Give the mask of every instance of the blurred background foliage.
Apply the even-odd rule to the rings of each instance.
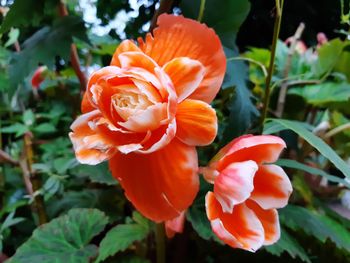
[[[0,57],[0,245],[1,252],[0,262],[11,256],[10,262],[146,262],[155,261],[154,225],[135,211],[125,199],[121,189],[109,173],[107,165],[89,166],[78,164],[74,157],[71,144],[68,138],[69,127],[75,117],[80,114],[81,93],[85,88],[87,76],[100,67],[108,65],[115,49],[122,39],[143,36],[148,30],[159,2],[155,0],[65,0],[1,0]],[[280,211],[282,234],[280,241],[253,254],[224,246],[213,236],[204,210],[204,196],[209,186],[203,181],[197,199],[186,215],[187,220],[184,233],[167,242],[167,262],[330,262],[350,262],[350,139],[350,43],[349,36],[350,18],[349,1],[313,0],[285,1],[280,38],[277,47],[270,106],[264,128],[264,134],[278,134],[288,143],[288,149],[278,163],[288,171],[295,189],[289,205]],[[219,117],[219,131],[216,141],[210,146],[199,149],[200,163],[204,166],[220,147],[232,139],[247,132],[258,133],[262,103],[266,88],[265,80],[271,57],[270,49],[275,16],[275,1],[241,0],[207,0],[202,20],[217,32],[225,48],[228,66],[222,89],[213,104]],[[199,10],[200,0],[173,0],[170,12],[197,19]],[[32,86],[31,79],[38,66],[47,66],[41,76],[43,81],[38,89]],[[37,225],[50,221],[39,229]]]

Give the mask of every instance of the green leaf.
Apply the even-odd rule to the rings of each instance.
[[[108,168],[108,167],[107,163],[102,163],[94,166],[88,165],[79,165],[75,168],[72,170],[72,174],[76,174],[78,176],[87,176],[92,182],[110,185],[115,185],[117,184],[117,180],[113,178]]]
[[[313,85],[305,86],[301,88],[295,88],[288,90],[288,94],[298,95],[302,97],[309,103],[316,106],[325,106],[330,103],[339,102],[345,102],[349,100],[350,96],[350,84],[345,82],[341,83],[330,82],[326,82],[318,85]]]
[[[32,237],[17,249],[16,254],[7,263],[26,263],[30,262],[51,263],[85,263],[97,255],[97,247],[89,243],[93,237],[100,233],[108,222],[108,218],[100,211],[96,209],[72,209],[65,215],[57,218],[42,226],[34,231]]]
[[[105,259],[117,253],[125,250],[132,244],[136,241],[140,241],[147,237],[151,229],[148,224],[144,223],[149,221],[145,219],[140,222],[129,224],[122,224],[118,225],[110,230],[103,239],[100,244],[99,255],[96,261],[96,263],[100,262]],[[139,220],[141,219],[139,214],[135,217]]]
[[[14,216],[15,212],[11,212],[5,219],[3,223],[1,224],[0,229],[0,234],[6,229],[21,222],[25,220],[25,218],[20,217],[14,218]]]
[[[274,122],[268,122],[264,124],[264,127],[263,134],[275,134],[279,132],[285,130],[286,130],[290,129],[278,123]],[[297,123],[298,123],[306,129],[310,131],[312,131],[315,127],[311,125],[308,123],[296,121],[293,121]]]
[[[1,132],[4,133],[15,133],[15,136],[18,137],[19,137],[29,131],[27,126],[21,123],[15,123],[15,124],[1,128]]]
[[[302,207],[292,205],[288,205],[288,206],[280,210],[280,219],[283,224],[289,228],[295,231],[301,230],[308,234],[313,236],[323,243],[328,239],[329,239],[335,243],[337,247],[342,248],[348,250],[350,249],[350,233],[340,224],[336,221],[327,216],[307,209]]]
[[[306,172],[310,174],[318,175],[324,177],[330,181],[333,182],[342,184],[350,188],[350,183],[343,179],[336,176],[331,175],[320,169],[303,164],[294,160],[284,159],[280,159],[275,163],[278,165],[284,167],[291,168],[299,170]]]
[[[311,262],[307,254],[301,245],[290,235],[282,228],[281,231],[281,236],[279,240],[276,244],[270,246],[266,246],[265,249],[270,253],[274,255],[279,257],[281,256],[283,252],[287,252],[293,259],[299,258],[303,261],[308,263],[312,263]]]
[[[7,41],[4,45],[4,47],[8,47],[14,44],[18,39],[20,33],[19,29],[15,28],[11,28],[11,30],[8,35],[9,39]]]
[[[186,212],[186,217],[189,222],[191,222],[193,229],[197,232],[200,237],[206,240],[209,240],[214,238],[215,236],[211,228],[210,223],[206,215],[205,208],[203,202],[203,206],[196,206],[194,205],[189,208],[187,214]]]
[[[23,113],[22,120],[25,125],[30,126],[35,122],[35,116],[32,110],[29,109],[27,110]]]
[[[63,59],[67,60],[70,56],[70,46],[73,41],[73,37],[88,41],[85,31],[84,21],[81,18],[72,16],[67,16],[56,21],[52,27],[46,26],[42,28],[24,42],[22,50],[20,52],[13,54],[10,64],[9,74],[12,81],[12,85],[16,85],[26,77],[33,69],[37,68],[39,63],[44,64],[50,68],[52,68],[54,64],[56,56],[60,56]]]
[[[2,34],[7,31],[9,31],[13,27],[18,27],[26,25],[38,25],[42,17],[43,12],[44,8],[45,0],[16,0],[10,7],[9,11],[6,15],[0,28],[0,34]]]
[[[339,169],[346,177],[350,178],[350,168],[337,154],[333,149],[317,136],[311,132],[307,130],[302,126],[298,123],[293,121],[281,119],[269,119],[272,121],[280,124],[290,129],[306,140],[308,143],[316,149],[325,157]]]
[[[50,123],[43,123],[38,125],[33,128],[34,131],[40,133],[52,133],[56,131],[56,129],[54,125]]]

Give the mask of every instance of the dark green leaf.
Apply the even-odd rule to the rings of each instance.
[[[51,263],[85,263],[90,261],[88,260],[97,255],[97,247],[89,243],[93,237],[100,233],[104,228],[108,221],[108,218],[100,211],[96,209],[72,209],[65,215],[57,218],[37,229],[33,233],[32,237],[16,250],[16,254],[7,262],[12,263],[30,262]]]
[[[302,207],[292,205],[288,205],[288,206],[280,210],[280,216],[281,222],[289,228],[296,231],[301,230],[310,235],[316,237],[319,241],[324,242],[329,239],[335,243],[339,248],[350,249],[350,233],[340,224],[334,220],[326,216]]]
[[[269,119],[272,121],[280,124],[290,129],[306,140],[307,142],[315,148],[325,157],[337,167],[346,177],[350,178],[350,168],[337,154],[333,149],[317,136],[307,130],[302,126],[298,123],[293,121],[281,119]]]
[[[118,225],[110,230],[103,239],[100,244],[99,255],[96,261],[96,263],[100,262],[108,257],[113,255],[128,248],[132,244],[136,241],[140,241],[147,237],[151,229],[148,224],[144,223],[149,221],[146,219],[141,219],[139,214],[135,217],[139,220],[137,221],[141,220],[141,224],[138,222],[130,224],[122,224]]]
[[[43,63],[51,69],[54,64],[54,60],[57,55],[64,59],[68,59],[70,54],[70,46],[73,41],[73,37],[88,41],[85,32],[85,28],[83,20],[79,17],[67,16],[56,21],[52,27],[47,26],[42,28],[24,42],[22,51],[14,54],[10,62],[10,71],[9,73],[14,86],[21,81],[31,72],[37,68],[39,63]]]
[[[305,262],[312,263],[311,262],[307,254],[301,245],[290,235],[282,228],[281,231],[281,236],[279,240],[276,244],[270,246],[266,246],[265,249],[270,253],[276,256],[281,256],[283,252],[287,252],[293,259],[299,258],[303,261]]]
[[[113,178],[108,168],[108,167],[107,163],[103,163],[98,165],[93,166],[89,165],[79,165],[75,168],[72,171],[72,173],[77,175],[78,176],[87,176],[92,182],[110,185],[115,185],[117,184],[117,180]]]
[[[350,183],[343,179],[336,176],[331,175],[320,169],[303,164],[294,160],[283,159],[279,159],[276,163],[278,165],[284,167],[291,168],[304,171],[311,174],[318,175],[324,177],[330,181],[333,182],[342,184],[350,188]]]
[[[56,131],[56,129],[54,125],[50,123],[43,123],[38,125],[33,128],[34,131],[40,133],[51,133]]]

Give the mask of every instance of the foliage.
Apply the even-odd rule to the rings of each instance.
[[[111,1],[101,0],[92,1],[91,12],[96,11],[96,24],[86,21],[86,12],[81,1],[62,1],[67,7],[69,16],[61,16],[58,11],[61,0],[16,0],[1,2],[0,51],[0,238],[0,262],[5,256],[11,258],[6,262],[154,262],[156,255],[154,224],[136,212],[125,197],[118,181],[113,178],[106,163],[94,166],[80,164],[76,161],[68,135],[72,121],[80,114],[81,83],[74,63],[79,62],[81,73],[87,76],[100,67],[108,65],[117,46],[123,38],[136,38],[146,33],[159,1],[135,1],[138,5],[126,0]],[[334,38],[322,43],[317,41],[313,28],[306,27],[308,42],[304,44],[302,35],[292,44],[282,41],[288,36],[282,34],[278,42],[272,77],[271,94],[267,120],[262,120],[261,115],[266,87],[266,78],[271,60],[271,48],[263,43],[271,43],[271,36],[254,31],[248,26],[253,22],[264,20],[272,21],[275,15],[271,3],[245,0],[227,1],[206,0],[202,21],[214,29],[222,41],[227,59],[227,71],[220,91],[212,105],[216,110],[219,121],[218,136],[212,145],[198,149],[200,165],[206,165],[220,147],[240,135],[250,133],[278,134],[287,142],[287,148],[277,164],[283,167],[293,183],[294,191],[289,205],[280,210],[281,237],[278,242],[255,254],[243,253],[223,245],[213,233],[205,212],[205,195],[210,188],[202,179],[201,188],[193,204],[186,212],[185,232],[166,242],[168,259],[179,258],[185,262],[253,262],[257,261],[284,262],[350,262],[350,233],[349,206],[350,150],[350,50],[348,9],[343,6],[337,15],[329,15],[340,19],[338,28],[331,28]],[[186,1],[172,1],[171,11],[197,20],[201,0]],[[38,89],[33,88],[30,82],[33,73],[42,64],[48,68]],[[239,32],[249,32],[262,40],[252,45],[245,45]],[[250,13],[262,4],[272,12]],[[287,13],[281,27],[290,27]],[[77,50],[78,62],[71,55],[72,46]],[[42,213],[47,217],[46,224],[41,225]],[[121,22],[123,17],[128,17],[124,27]]]

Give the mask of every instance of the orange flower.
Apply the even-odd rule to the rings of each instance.
[[[82,163],[96,164],[108,159],[113,176],[119,180],[127,197],[142,214],[155,221],[163,221],[175,218],[191,204],[198,190],[198,164],[195,146],[208,145],[214,140],[217,130],[217,121],[216,114],[209,104],[214,98],[222,83],[226,67],[225,56],[219,39],[213,30],[195,21],[183,17],[163,14],[158,19],[159,27],[154,30],[153,35],[148,34],[145,41],[139,39],[139,46],[129,40],[123,41],[116,50],[110,65],[94,73],[90,78],[82,103],[82,115],[75,120],[71,127],[70,137],[73,143],[77,159]]]
[[[206,180],[214,184],[214,192],[208,192],[206,196],[206,209],[208,218],[211,222],[211,225],[214,232],[222,241],[234,248],[241,248],[250,251],[255,251],[263,245],[269,245],[274,243],[280,238],[280,231],[278,215],[276,208],[281,208],[287,205],[289,197],[292,191],[292,187],[289,179],[281,167],[270,163],[275,162],[283,149],[286,146],[283,140],[278,137],[267,135],[256,136],[246,135],[238,138],[227,145],[215,156],[207,168],[203,168],[202,172]]]

